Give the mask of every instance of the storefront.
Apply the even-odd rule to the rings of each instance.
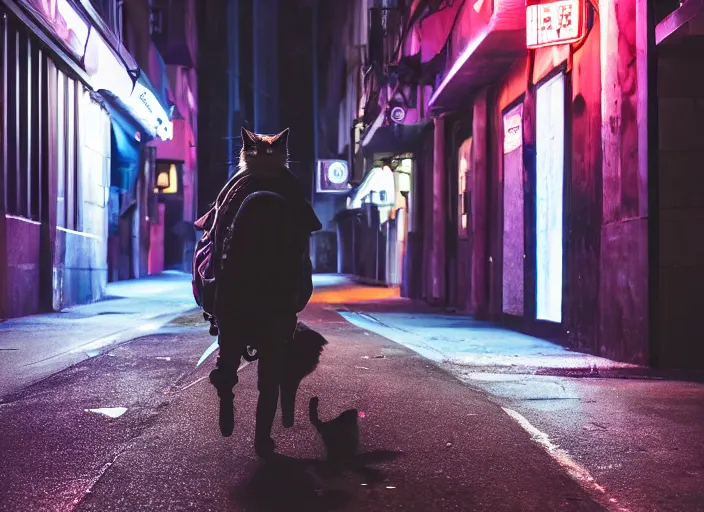
[[[88,27],[78,24],[64,43],[54,42],[44,30],[41,18],[34,18],[32,4],[25,5],[26,11],[9,2],[0,6],[3,18],[0,30],[2,68],[4,76],[2,91],[3,146],[0,205],[0,317],[22,316],[101,298],[107,281],[106,250],[108,168],[110,159],[109,116],[88,86],[89,78],[76,62],[88,37]]]
[[[2,88],[3,146],[0,179],[0,318],[21,316],[97,300],[104,294],[108,276],[108,232],[112,157],[111,122],[116,107],[126,113],[148,134],[169,139],[172,129],[167,113],[158,104],[151,89],[129,71],[124,52],[118,54],[92,24],[87,15],[65,0],[48,4],[39,0],[24,2],[5,0],[0,5],[3,16],[1,29],[3,82]]]
[[[453,112],[472,111],[472,132],[459,149],[459,163],[470,154],[466,167],[460,163],[455,211],[458,224],[458,248],[471,239],[471,265],[467,309],[471,314],[492,318],[521,331],[557,340],[576,349],[629,361],[647,361],[648,344],[643,314],[647,309],[647,283],[641,258],[632,266],[613,258],[628,246],[641,255],[642,234],[626,237],[626,232],[637,228],[626,221],[629,204],[643,204],[637,188],[631,198],[621,195],[643,175],[641,131],[627,111],[619,110],[621,102],[638,113],[646,79],[626,91],[614,67],[630,58],[609,35],[602,34],[601,22],[618,23],[610,9],[598,16],[590,3],[579,0],[528,2],[508,1],[477,11],[464,5],[447,50],[454,58],[429,103],[437,115],[445,119]],[[604,129],[603,114],[622,126],[615,132]],[[628,146],[634,151],[632,160],[614,153],[614,149]],[[640,77],[641,61],[634,58],[633,74]],[[458,172],[456,166],[447,167],[448,177]],[[627,287],[619,275],[630,275]]]

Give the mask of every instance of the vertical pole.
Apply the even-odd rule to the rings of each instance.
[[[441,116],[434,119],[433,173],[432,200],[432,233],[431,238],[432,242],[431,259],[431,297],[433,302],[442,302],[445,297],[445,211],[446,200],[445,179],[445,153],[444,149],[445,131],[445,121]]]
[[[275,133],[278,127],[278,90],[277,85],[278,57],[277,53],[278,46],[277,31],[278,20],[278,0],[253,0],[253,52],[254,117],[254,130],[259,133]]]
[[[313,166],[312,194],[311,198],[313,203],[315,200],[316,184],[317,176],[317,168],[316,164],[318,156],[319,146],[319,88],[318,65],[318,49],[317,49],[319,25],[319,0],[313,0],[312,5],[312,55],[313,91],[313,158]]]
[[[319,0],[312,0],[312,32],[311,39],[312,43],[311,47],[312,55],[312,79],[313,99],[312,103],[313,125],[313,152],[311,188],[311,204],[315,209],[316,201],[317,163],[319,147],[319,106],[318,101],[319,97],[318,86],[318,49],[317,49],[319,25]],[[311,237],[310,248],[313,270],[317,269],[315,235]]]

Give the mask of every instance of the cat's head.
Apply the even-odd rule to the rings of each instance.
[[[289,130],[288,128],[276,135],[265,135],[253,133],[242,126],[241,132],[242,142],[242,147],[240,157],[240,168],[249,170],[254,173],[275,171],[288,167],[288,140]]]

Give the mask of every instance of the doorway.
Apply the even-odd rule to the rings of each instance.
[[[524,169],[523,157],[522,122],[523,105],[522,102],[507,109],[503,115],[503,170],[504,174],[503,187],[503,227],[502,310],[503,314],[515,317],[524,317],[524,288],[526,252],[525,247],[525,212],[523,175]]]

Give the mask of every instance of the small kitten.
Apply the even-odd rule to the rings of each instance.
[[[316,428],[322,439],[326,449],[328,461],[336,464],[343,463],[349,463],[355,456],[358,448],[359,440],[358,415],[357,409],[350,409],[343,412],[333,420],[326,422],[322,422],[319,417],[318,410],[319,401],[318,397],[311,397],[309,404],[309,414],[312,425]]]
[[[255,174],[278,172],[282,170],[288,170],[288,161],[289,157],[288,148],[288,142],[289,130],[288,128],[275,135],[263,135],[254,133],[243,127],[241,129],[242,145],[239,164],[239,172],[247,170]]]

